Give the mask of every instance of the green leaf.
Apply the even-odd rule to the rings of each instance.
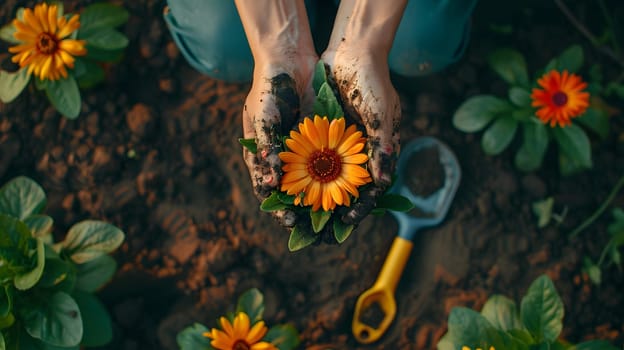
[[[18,275],[14,279],[14,286],[19,290],[27,290],[33,287],[40,279],[43,273],[45,264],[45,246],[43,240],[37,238],[36,255],[36,263],[35,267],[31,271]]]
[[[545,199],[540,201],[536,201],[532,203],[532,210],[538,219],[538,227],[542,228],[548,225],[552,217],[552,211],[554,203],[554,197],[549,197]]]
[[[113,334],[112,322],[109,314],[105,307],[99,299],[89,293],[79,291],[75,291],[72,295],[80,310],[83,326],[83,336],[80,345],[89,347],[102,346],[107,344],[112,340]]]
[[[210,339],[202,335],[206,332],[211,331],[202,324],[196,323],[195,324],[184,329],[178,333],[176,339],[177,343],[181,350],[210,350],[214,349],[210,346]]]
[[[117,62],[121,61],[124,55],[124,49],[112,50],[106,50],[91,46],[87,43],[86,47],[87,51],[85,58],[88,59],[100,62]]]
[[[282,210],[288,208],[289,206],[280,200],[277,191],[273,191],[270,196],[265,199],[261,204],[260,208],[262,211],[269,212],[273,211]]]
[[[63,260],[59,257],[47,257],[43,274],[39,282],[38,283],[38,287],[50,288],[58,285],[70,278],[70,274],[76,274],[69,262]]]
[[[603,340],[592,340],[590,341],[584,342],[568,348],[568,350],[616,350],[620,349]]]
[[[67,78],[53,81],[51,80],[46,83],[46,95],[52,104],[61,114],[70,119],[74,119],[78,117],[81,107],[81,100],[80,93],[77,82],[73,76],[69,75]]]
[[[610,125],[609,124],[609,117],[604,111],[589,107],[583,115],[575,119],[577,121],[584,126],[588,128],[594,132],[604,140],[608,137]]]
[[[496,155],[502,152],[511,142],[517,130],[518,122],[516,119],[508,117],[504,117],[496,120],[484,133],[482,139],[482,147],[485,153],[489,155]]]
[[[474,349],[478,347],[484,349],[489,349],[490,343],[489,337],[490,331],[493,327],[485,317],[473,310],[463,307],[454,307],[451,311],[448,321],[448,328],[449,340],[453,342],[456,346],[467,346]]]
[[[13,314],[14,313],[9,313],[8,315],[4,317],[0,317],[0,330],[8,328],[12,326],[15,322],[15,318]]]
[[[17,275],[22,274],[33,269],[37,263],[33,257],[36,252],[37,241],[32,238],[27,226],[17,219],[11,216],[0,214],[0,251],[0,281],[7,279],[11,279]]]
[[[482,309],[481,313],[490,323],[495,328],[505,331],[512,329],[522,329],[523,327],[515,302],[507,297],[500,295],[494,295],[488,299]]]
[[[78,84],[80,88],[89,88],[94,86],[104,80],[105,76],[104,69],[98,64],[90,60],[86,59],[81,59],[77,58],[75,62],[75,76],[77,80]],[[80,74],[78,73],[80,70]]]
[[[339,219],[335,219],[334,221],[333,219],[333,224],[334,236],[338,243],[343,243],[350,235],[354,229],[354,225],[348,225],[344,223],[340,220]]]
[[[557,63],[556,68],[560,71],[566,70],[569,72],[577,72],[582,67],[584,58],[582,47],[579,45],[572,45],[561,53],[557,58]]]
[[[53,346],[69,347],[78,345],[82,339],[83,331],[83,325],[80,311],[77,304],[71,296],[63,292],[57,292],[49,297],[39,301],[36,305],[30,304],[28,308],[21,310],[21,318],[28,333],[33,337],[41,340]]]
[[[20,40],[16,39],[13,35],[16,31],[16,30],[12,23],[8,23],[0,28],[0,39],[1,39],[11,44],[20,44],[21,42]]]
[[[591,146],[588,138],[584,130],[574,124],[562,128],[558,127],[552,129],[553,133],[562,153],[566,156],[573,166],[580,169],[592,167],[591,150]]]
[[[52,228],[54,222],[52,218],[46,215],[37,214],[33,214],[25,218],[23,221],[30,230],[33,237],[40,238],[44,239],[50,235]],[[45,243],[50,243],[49,241]]]
[[[510,111],[511,107],[506,101],[490,95],[479,95],[470,98],[463,102],[455,112],[453,118],[453,123],[456,128],[465,132],[475,132],[482,129],[496,117],[502,114]]]
[[[113,251],[119,247],[123,241],[125,235],[120,229],[113,225],[102,221],[90,220],[85,220],[74,225],[70,228],[65,239],[62,243],[63,248],[75,263],[81,264]]]
[[[0,286],[0,318],[6,318],[12,310],[13,302],[13,292],[10,285],[6,284],[8,285]]]
[[[488,56],[488,62],[493,70],[504,80],[510,84],[526,87],[529,85],[529,82],[526,63],[524,57],[518,51],[511,49],[506,48],[502,49],[498,49]]]
[[[89,292],[95,292],[111,280],[117,268],[117,263],[114,258],[108,255],[102,255],[99,257],[81,264],[76,265],[77,275],[75,288],[81,290]]]
[[[394,194],[388,193],[378,198],[376,204],[376,208],[402,212],[408,212],[414,208],[414,204],[407,198],[401,195]]]
[[[276,191],[279,201],[280,201],[285,204],[292,205],[294,204],[294,199],[297,197],[293,195],[289,195],[285,192]]]
[[[293,229],[290,234],[288,244],[289,251],[293,252],[304,248],[317,241],[320,235],[315,234],[304,229],[297,225]]]
[[[236,311],[236,313],[242,312],[247,314],[252,324],[262,320],[265,307],[263,294],[259,290],[255,288],[251,288],[241,295],[238,300]]]
[[[538,343],[544,341],[552,342],[557,339],[562,329],[562,320],[564,316],[564,306],[557,292],[553,283],[548,276],[542,275],[535,280],[529,288],[521,303],[521,318],[528,331],[530,332]]]
[[[78,39],[84,39],[86,35],[92,32],[103,29],[114,28],[126,23],[129,17],[129,12],[122,7],[106,3],[96,3],[86,7],[80,15],[80,20],[81,26],[78,35]]]
[[[325,64],[323,60],[319,60],[316,65],[315,68],[313,79],[313,87],[316,95],[318,95],[320,91],[322,85],[327,82],[327,75],[325,67]]]
[[[582,269],[588,276],[592,283],[596,285],[600,285],[602,281],[602,273],[600,267],[593,262],[590,258],[584,256],[583,261],[583,269]]]
[[[545,124],[533,122],[522,123],[523,131],[523,143],[519,149],[515,157],[515,165],[519,170],[527,172],[538,169],[541,165],[548,146],[549,137]]]
[[[329,84],[325,82],[322,84],[316,99],[314,103],[313,108],[314,113],[322,117],[326,116],[330,121],[336,119],[344,117],[344,113],[334,93]]]
[[[251,138],[249,139],[239,138],[238,141],[241,145],[248,149],[251,153],[256,154],[257,152],[257,145],[255,139]]]
[[[271,343],[276,346],[280,350],[293,350],[298,348],[300,341],[298,332],[293,325],[286,324],[284,325],[278,325],[271,327],[265,336],[263,340]]]
[[[86,40],[87,46],[87,51],[93,48],[109,51],[113,51],[123,49],[127,47],[128,43],[128,39],[125,35],[118,31],[113,29],[101,29],[93,32],[89,32],[88,37],[86,33],[83,39]]]
[[[517,86],[514,86],[509,89],[508,96],[511,102],[515,105],[519,107],[523,107],[530,106],[532,101],[531,96],[528,90]]]
[[[32,215],[41,213],[46,205],[46,196],[44,190],[34,181],[29,178],[23,176],[19,176],[11,180],[0,188],[0,213],[10,215],[22,220]]]
[[[9,103],[13,101],[24,89],[27,85],[30,80],[31,75],[27,73],[27,69],[23,68],[17,71],[10,73],[0,69],[0,101],[5,103]]]
[[[310,216],[313,230],[315,233],[319,233],[324,227],[331,217],[332,213],[333,212],[321,210],[314,211],[310,210]]]
[[[6,348],[5,339],[4,341],[4,337],[1,332],[0,335],[0,350],[5,350]]]

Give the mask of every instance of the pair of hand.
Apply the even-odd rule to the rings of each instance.
[[[275,189],[279,189],[281,173],[279,135],[287,135],[303,117],[311,115],[315,94],[311,83],[318,57],[314,51],[311,38],[301,21],[283,9],[275,12],[275,18],[265,20],[253,18],[252,3],[238,0],[237,4],[251,47],[255,62],[253,82],[243,110],[243,124],[244,138],[255,138],[258,151],[254,154],[245,149],[243,155],[250,173],[253,189],[259,199],[263,200]],[[347,117],[361,124],[367,135],[368,165],[374,184],[360,194],[360,199],[340,215],[343,222],[356,225],[374,208],[377,198],[390,184],[399,147],[399,128],[401,113],[399,97],[390,80],[387,57],[393,37],[382,30],[378,33],[370,33],[369,27],[383,29],[387,22],[393,35],[403,8],[391,9],[393,18],[373,18],[370,23],[352,21],[357,11],[379,13],[377,0],[371,1],[368,9],[364,3],[342,0],[328,49],[320,56],[329,68],[329,79],[335,83]],[[297,224],[295,214],[287,210],[274,213],[282,226],[291,227]],[[278,39],[273,41],[272,23],[279,23],[281,19],[285,24],[279,27]],[[273,13],[269,9],[268,18]],[[275,41],[278,45],[271,47]]]

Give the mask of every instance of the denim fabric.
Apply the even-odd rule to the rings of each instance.
[[[227,0],[168,0],[169,9],[164,16],[174,40],[189,64],[199,71],[217,79],[233,82],[244,82],[252,80],[253,60],[240,19],[233,1]],[[477,0],[409,0],[389,55],[389,68],[399,75],[412,76],[424,75],[441,70],[460,59],[468,42],[470,18]],[[313,24],[315,19],[314,1],[307,1],[310,20]]]
[[[406,76],[419,76],[439,71],[458,60],[462,55],[468,43],[469,35],[470,19],[477,0],[410,0],[407,6],[395,37],[389,56],[389,67],[395,73]]]

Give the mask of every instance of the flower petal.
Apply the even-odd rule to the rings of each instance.
[[[338,118],[340,119],[335,119],[330,123],[329,130],[329,142],[328,147],[331,149],[335,149],[341,140],[343,135],[345,131],[345,123],[346,123],[344,118]]]
[[[245,339],[249,344],[253,344],[258,342],[264,337],[267,332],[267,327],[265,327],[265,325],[264,321],[260,321],[251,327],[251,328]]]

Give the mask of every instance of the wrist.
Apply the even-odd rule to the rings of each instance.
[[[344,24],[344,35],[341,41],[350,47],[359,49],[365,52],[383,52],[387,55],[392,45],[396,31],[401,20],[408,0],[389,0],[385,1],[373,0],[367,1],[356,1],[350,6],[351,10],[348,19]]]

